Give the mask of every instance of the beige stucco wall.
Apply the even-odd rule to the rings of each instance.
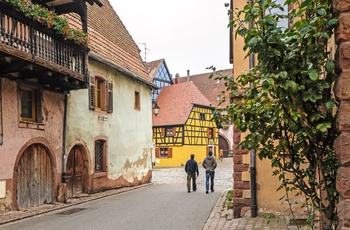
[[[273,213],[277,214],[280,213],[290,213],[289,206],[285,199],[280,199],[286,194],[284,189],[277,191],[277,188],[280,186],[281,182],[279,181],[277,176],[272,176],[273,172],[276,168],[271,168],[271,160],[261,160],[257,159],[256,165],[257,169],[257,176],[256,174],[257,182],[257,197],[258,209],[260,212]],[[304,201],[303,196],[295,196],[295,192],[290,192],[289,195],[291,203],[293,203],[292,208],[294,214],[301,216],[305,214],[301,210],[300,206]],[[296,201],[299,205],[295,205]]]
[[[88,150],[90,159],[89,175],[94,174],[94,137],[107,137],[108,141],[107,161],[108,169],[108,179],[113,180],[122,177],[130,183],[135,180],[141,180],[149,171],[152,167],[151,162],[152,140],[152,115],[151,90],[148,86],[137,81],[124,76],[110,67],[90,59],[89,64],[89,70],[92,75],[98,74],[103,76],[113,83],[113,113],[100,112],[89,109],[88,89],[71,92],[69,98],[67,144],[68,149],[67,154],[69,153],[69,149],[73,147],[75,143],[84,143]],[[136,90],[140,93],[140,111],[134,109],[134,96]]]
[[[271,166],[270,160],[261,160],[256,156],[256,167],[257,175],[256,173],[257,187],[257,205],[258,211],[264,212],[285,213],[289,213],[289,208],[287,203],[279,200],[285,194],[285,190],[277,191],[280,183],[277,176],[272,175],[274,170]],[[242,37],[240,36],[235,37],[233,33],[233,51],[234,59],[233,57],[234,78],[236,79],[242,73],[249,70],[249,57],[246,57],[247,53],[243,51],[244,41]],[[250,174],[249,169],[250,165],[250,153],[243,155],[243,165],[245,165],[248,170],[242,173],[242,182],[250,182]],[[233,9],[243,9],[247,2],[248,1],[233,1]],[[291,194],[291,202],[297,201],[300,205],[303,200],[301,197],[296,197]],[[242,198],[250,198],[250,190],[243,189],[243,194]],[[292,208],[297,214],[301,214],[300,206],[296,206]],[[241,140],[243,140],[248,133],[241,133]],[[250,212],[249,208],[244,209],[248,213]],[[235,146],[233,151],[235,155]],[[255,62],[257,61],[255,57]]]

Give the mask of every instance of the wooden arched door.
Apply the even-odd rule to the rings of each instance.
[[[223,151],[223,157],[228,157],[229,153],[229,147],[228,143],[226,139],[220,135],[219,138],[219,149]]]
[[[18,207],[19,209],[33,207],[41,205],[47,203],[52,203],[53,199],[53,169],[51,159],[47,150],[41,145],[37,144],[33,144],[26,149],[20,157],[17,169],[16,188]]]
[[[67,193],[68,197],[72,197],[77,196],[82,193],[84,192],[84,166],[83,153],[80,147],[78,146],[74,146],[70,152],[68,158],[66,168],[66,173]]]

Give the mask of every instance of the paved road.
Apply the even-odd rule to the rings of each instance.
[[[223,162],[219,161],[215,181],[215,193],[205,194],[204,176],[205,178],[204,169],[201,168],[198,180],[198,191],[188,194],[186,186],[186,175],[183,167],[175,168],[171,168],[155,169],[153,175],[153,186],[146,186],[142,188],[78,205],[12,223],[0,226],[0,230],[62,230],[81,229],[87,230],[91,229],[108,230],[114,229],[123,230],[137,230],[160,229],[173,230],[178,229],[195,230],[199,230],[203,228],[211,212],[221,195],[223,190],[232,186],[232,158],[223,160]]]

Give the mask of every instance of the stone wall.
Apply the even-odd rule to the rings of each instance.
[[[340,104],[337,114],[337,127],[341,133],[335,142],[334,146],[340,163],[340,167],[338,172],[336,185],[340,195],[338,207],[338,216],[339,220],[337,229],[345,230],[346,229],[350,229],[350,0],[333,0],[335,10],[339,15],[339,26],[336,31],[336,43],[338,47],[336,58],[337,62],[337,66],[340,73],[339,77],[335,86],[335,94]]]
[[[249,162],[250,161],[246,162],[247,155],[249,158],[249,151],[245,150],[243,151],[241,147],[237,147],[241,140],[241,135],[240,130],[234,129],[233,139],[234,147],[233,149],[234,155],[233,154],[234,171],[233,175],[234,179],[233,185],[234,195],[234,201],[233,199],[234,208],[233,212],[234,218],[239,218],[246,214],[250,209],[250,205],[251,201],[250,196],[244,194],[250,194],[250,180],[244,179],[244,175],[249,174]]]

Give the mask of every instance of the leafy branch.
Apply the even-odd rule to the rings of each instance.
[[[316,211],[320,211],[326,219],[326,229],[330,229],[336,225],[336,205],[338,201],[338,195],[335,185],[338,163],[333,147],[334,141],[338,135],[335,125],[335,111],[338,105],[332,94],[332,88],[336,78],[335,67],[335,62],[332,58],[328,45],[338,21],[332,16],[332,0],[286,0],[286,2],[269,0],[256,0],[242,9],[237,9],[233,12],[228,12],[235,15],[230,23],[235,29],[235,35],[244,38],[244,48],[248,56],[253,54],[258,63],[248,71],[244,72],[236,79],[228,81],[227,91],[237,100],[226,108],[228,116],[239,130],[248,133],[240,144],[243,148],[255,151],[260,159],[266,158],[271,160],[271,166],[278,168],[273,172],[281,181],[280,189],[284,188],[286,192],[297,191],[297,195],[304,195],[311,227],[316,219]],[[222,76],[216,78],[228,80]],[[293,9],[287,10],[292,5]]]

